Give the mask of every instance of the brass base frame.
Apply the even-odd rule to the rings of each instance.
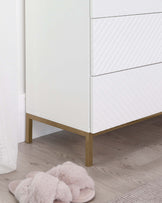
[[[92,133],[85,132],[62,124],[55,122],[30,114],[26,113],[26,143],[32,143],[32,120],[38,121],[61,129],[86,137],[86,144],[85,151],[86,149],[85,158],[85,165],[88,167],[93,165],[93,137],[97,135],[103,134],[111,131],[137,123],[148,119],[162,115],[162,112],[136,120],[122,125],[109,129],[96,133],[92,134]]]

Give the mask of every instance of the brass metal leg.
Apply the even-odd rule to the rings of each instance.
[[[26,143],[32,143],[32,120],[27,114],[26,117]]]
[[[86,135],[86,166],[90,167],[91,166],[93,165],[93,136],[90,132],[90,134]]]

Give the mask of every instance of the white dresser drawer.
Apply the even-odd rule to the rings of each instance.
[[[102,76],[92,77],[92,121],[91,119],[92,132],[95,133],[129,122],[157,113],[162,111],[162,64],[158,64],[158,65],[135,69],[106,75]]]
[[[160,0],[91,0],[91,7],[92,13],[91,17],[94,18],[103,17],[114,16],[125,15],[136,14],[145,13],[162,12],[162,1]]]
[[[162,13],[160,14],[153,14],[133,16],[121,17],[112,18],[94,19],[92,21],[92,75],[96,75],[108,73],[126,69],[158,63],[162,61]]]

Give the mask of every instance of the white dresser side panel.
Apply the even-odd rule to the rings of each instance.
[[[26,99],[26,111],[31,114],[63,124],[78,129],[89,132],[90,127],[89,112],[89,79],[90,71],[89,62],[90,58],[89,47],[89,1],[85,0],[27,0],[26,3]]]
[[[121,125],[130,122],[162,111],[162,63],[157,65],[142,68],[138,68],[133,70],[124,71],[95,77],[92,78],[92,114],[92,132],[95,133]]]
[[[136,14],[145,13],[162,12],[162,1],[160,0],[91,0],[92,9],[92,13],[91,17],[94,18],[103,17],[114,16],[125,15]]]
[[[162,13],[160,14],[153,14],[133,16],[121,17],[114,18],[94,19],[92,21],[92,51],[92,75],[96,75],[103,74],[136,67],[154,64],[157,63],[162,62]]]

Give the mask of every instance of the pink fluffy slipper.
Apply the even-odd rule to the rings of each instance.
[[[60,165],[57,166],[46,172],[52,176],[57,178],[62,181],[68,185],[71,191],[72,195],[72,202],[75,203],[83,203],[87,202],[91,200],[95,197],[95,186],[94,182],[87,172],[84,168],[75,164],[71,162],[65,162],[64,164]],[[27,177],[31,177],[35,176],[38,172],[32,172],[28,174]]]
[[[27,178],[23,180],[14,181],[9,184],[9,190],[17,199],[20,203],[70,203],[72,200],[72,195],[70,190],[68,186],[57,178],[50,175],[46,173],[40,172],[35,175],[35,176],[31,178]]]

